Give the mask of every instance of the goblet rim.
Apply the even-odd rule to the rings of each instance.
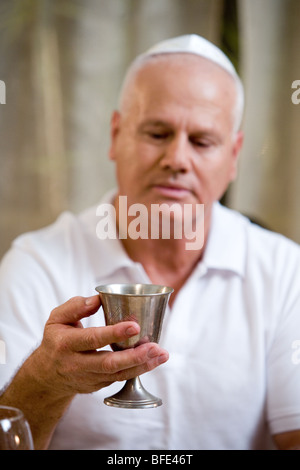
[[[162,296],[167,294],[170,295],[175,291],[172,287],[157,284],[145,283],[110,283],[108,284],[103,284],[95,287],[96,291],[101,294],[107,294],[117,296],[124,296],[124,295],[133,297]],[[140,292],[137,293],[133,292],[112,292],[106,289],[111,288],[115,288],[119,287],[126,288],[137,287],[135,286],[146,287],[158,288],[165,289],[160,292],[144,292],[146,293]]]
[[[22,411],[18,408],[10,406],[2,405],[0,405],[0,422],[4,421],[5,420],[15,421],[20,419],[24,419],[24,415]],[[10,416],[3,416],[2,418],[2,414],[1,411],[14,412],[12,413],[15,413]]]

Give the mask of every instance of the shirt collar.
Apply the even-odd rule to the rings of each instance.
[[[217,201],[213,206],[211,224],[210,230],[203,257],[196,270],[204,274],[203,270],[211,269],[231,271],[243,277],[245,275],[246,263],[246,223],[247,219],[238,213],[224,207]],[[140,264],[133,261],[127,254],[121,242],[117,239],[109,239],[102,240],[96,239],[95,253],[99,253],[95,258],[96,265],[95,269],[98,278],[110,276],[119,270],[124,268],[131,269],[141,269]],[[116,193],[115,191],[107,193],[100,203],[112,203]],[[93,225],[93,238],[95,239],[95,229],[96,225],[99,220],[96,215],[96,209],[94,206],[93,211],[95,223]]]
[[[213,206],[211,224],[209,235],[207,243],[202,261],[208,269],[216,269],[234,272],[243,277],[245,275],[246,263],[246,254],[247,242],[246,233],[247,219],[240,214],[223,206],[217,201]]]
[[[97,208],[102,204],[113,204],[116,191],[110,191],[104,195],[97,206],[94,206],[83,212],[80,216],[81,225],[84,229],[85,233],[88,238],[89,250],[94,255],[90,261],[93,266],[93,270],[95,274],[96,278],[100,280],[111,276],[118,271],[124,268],[136,268],[138,264],[131,260],[127,254],[121,242],[117,239],[112,238],[100,239],[97,235],[97,225],[101,219],[97,213]],[[114,221],[110,214],[107,219],[109,223],[113,224]]]

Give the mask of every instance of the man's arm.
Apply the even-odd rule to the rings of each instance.
[[[13,380],[0,397],[0,405],[14,406],[22,410],[30,425],[36,449],[46,449],[49,444],[56,426],[77,393],[91,393],[111,384],[116,381],[123,381],[144,373],[167,361],[169,355],[155,343],[147,343],[133,349],[115,352],[98,350],[112,343],[124,340],[129,337],[136,335],[139,331],[139,325],[134,322],[123,322],[113,326],[86,328],[82,327],[80,320],[95,313],[100,308],[100,299],[97,295],[89,298],[76,297],[53,310],[46,324],[41,345],[32,353],[19,370]]]

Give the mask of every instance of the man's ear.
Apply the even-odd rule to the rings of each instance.
[[[111,118],[110,127],[110,136],[111,140],[109,152],[109,156],[110,160],[114,161],[115,159],[115,152],[114,152],[116,140],[118,134],[120,129],[120,124],[121,116],[119,111],[114,111]]]
[[[243,144],[244,138],[244,134],[241,130],[235,135],[235,139],[233,144],[232,155],[232,168],[231,181],[234,181],[237,175],[238,158]]]

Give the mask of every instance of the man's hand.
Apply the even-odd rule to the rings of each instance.
[[[0,398],[0,404],[20,408],[23,412],[30,425],[36,449],[44,449],[48,446],[55,427],[77,393],[90,393],[100,389],[116,381],[126,380],[151,370],[168,359],[168,353],[154,343],[145,343],[135,348],[122,351],[98,350],[114,342],[121,341],[138,333],[140,328],[136,322],[124,322],[113,326],[82,328],[81,319],[96,313],[100,306],[100,297],[96,295],[89,298],[75,297],[53,310],[45,326],[43,338],[41,344],[27,359]]]
[[[85,328],[81,325],[80,320],[95,313],[100,307],[100,297],[96,295],[89,298],[75,297],[53,310],[45,327],[43,340],[36,353],[35,360],[41,375],[41,380],[59,395],[73,395],[77,393],[90,393],[100,389],[116,381],[123,381],[149,371],[168,360],[168,353],[162,349],[155,343],[142,344],[136,348],[115,352],[108,350],[98,350],[112,343],[124,340],[139,333],[139,325],[134,322],[123,322],[112,326]]]

